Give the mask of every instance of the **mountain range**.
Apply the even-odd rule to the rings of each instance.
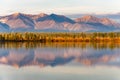
[[[74,19],[71,19],[63,15],[51,14],[50,15],[43,13],[37,15],[29,14],[17,13],[16,13],[9,15],[5,16],[1,16],[0,19],[0,32],[29,32],[33,31],[31,32],[41,32],[39,31],[48,32],[105,32],[116,31],[120,31],[120,23],[117,22],[107,18],[100,18],[90,15],[86,15],[82,17]]]

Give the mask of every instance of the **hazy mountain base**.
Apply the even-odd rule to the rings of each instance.
[[[63,30],[51,29],[44,29],[42,30],[30,29],[18,28],[20,29],[12,29],[8,30],[6,29],[2,30],[4,29],[0,30],[0,32],[6,33],[17,32],[76,32],[74,33],[83,32],[120,32],[120,30],[118,29],[110,29],[96,30],[90,30],[86,31],[88,30],[83,31],[81,30],[80,32],[79,30],[77,31],[78,30],[74,31],[70,30],[72,31],[67,30]]]

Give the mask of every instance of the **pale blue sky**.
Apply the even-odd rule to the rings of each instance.
[[[16,12],[31,13],[46,13],[51,14],[49,13],[65,14],[70,14],[87,13],[95,13],[99,14],[108,13],[115,13],[120,12],[120,0],[0,0],[0,15],[4,15],[9,14]]]

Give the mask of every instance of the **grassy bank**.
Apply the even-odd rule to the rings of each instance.
[[[44,42],[107,42],[109,41],[120,42],[120,32],[117,32],[103,33],[98,32],[94,33],[38,33],[34,32],[34,33],[27,32],[25,33],[0,33],[0,41],[14,41],[18,42],[27,41],[33,41],[37,42],[35,41]]]

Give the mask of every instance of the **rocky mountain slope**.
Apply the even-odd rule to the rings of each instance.
[[[9,30],[9,26],[6,24],[0,22],[0,32],[3,32]]]
[[[74,20],[73,20],[65,16],[61,15],[54,14],[50,14],[50,15],[42,13],[37,15],[27,14],[19,13],[15,13],[10,15],[0,17],[0,22],[5,24],[9,26],[10,27],[6,30],[13,31],[48,31],[52,32],[56,31],[60,31],[77,32],[83,32],[100,31],[119,31],[120,29],[120,24],[107,18],[99,18],[89,15],[81,17],[82,18],[78,18]],[[0,31],[2,31],[3,30],[1,26]]]

